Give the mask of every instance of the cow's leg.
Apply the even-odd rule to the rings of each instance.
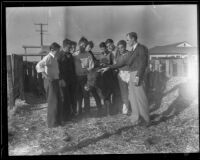
[[[84,109],[88,114],[90,111],[90,98],[89,91],[87,91],[85,90],[85,86],[87,82],[87,76],[82,76],[81,79],[80,83],[82,94],[83,92],[84,104]]]
[[[109,116],[110,116],[110,101],[109,100],[105,100],[104,104],[105,104],[106,111],[106,115]]]
[[[82,112],[82,105],[83,95],[80,84],[80,79],[78,76],[78,83],[76,85],[76,92],[74,93],[76,93],[75,97],[77,106],[77,111],[76,111],[79,116]]]
[[[101,106],[101,101],[99,96],[95,87],[92,87],[91,90],[90,90],[94,98],[98,109],[99,109],[103,106]]]

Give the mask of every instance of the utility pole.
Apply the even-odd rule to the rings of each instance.
[[[39,23],[35,23],[35,25],[39,25],[40,26],[40,30],[35,30],[38,32],[40,32],[41,38],[41,48],[43,45],[43,32],[47,32],[47,30],[43,30],[43,25],[49,25],[47,24]]]

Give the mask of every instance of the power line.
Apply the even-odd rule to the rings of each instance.
[[[41,38],[41,46],[43,46],[43,36],[44,32],[47,32],[47,30],[43,30],[43,26],[46,25],[48,26],[48,24],[40,23],[35,23],[35,25],[39,25],[40,26],[40,30],[36,30],[36,32],[40,32]]]

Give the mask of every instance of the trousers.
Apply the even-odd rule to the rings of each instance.
[[[48,95],[47,100],[48,104],[47,113],[47,123],[49,128],[56,127],[61,124],[62,118],[62,106],[60,90],[59,85],[59,80],[48,80],[47,95]]]
[[[136,71],[130,73],[130,79],[128,88],[129,92],[129,99],[131,106],[132,111],[131,116],[132,121],[138,121],[140,116],[147,122],[149,122],[149,115],[148,100],[144,89],[144,85],[142,84],[139,86],[135,86],[134,80],[135,82]]]
[[[118,79],[121,95],[121,96],[123,104],[124,104],[128,107],[129,107],[129,103],[128,92],[128,83],[122,80],[120,76],[118,74]],[[121,106],[120,111],[122,111],[122,107]]]

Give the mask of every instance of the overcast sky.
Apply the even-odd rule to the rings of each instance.
[[[7,49],[7,53],[24,53],[23,45],[40,45],[40,33],[35,30],[40,28],[33,23],[48,23],[48,26],[44,26],[44,29],[49,31],[44,36],[44,44],[48,45],[54,41],[62,44],[62,39],[67,38],[78,41],[82,35],[95,42],[95,50],[98,50],[98,46],[100,42],[104,41],[108,38],[112,38],[115,42],[115,44],[120,40],[125,38],[126,33],[133,31],[138,33],[138,41],[150,48],[154,46],[186,41],[195,46],[197,46],[197,5],[145,5],[137,6],[103,6],[59,7],[18,7],[6,8],[6,27]],[[33,53],[37,50],[31,50],[30,48],[29,52]]]

